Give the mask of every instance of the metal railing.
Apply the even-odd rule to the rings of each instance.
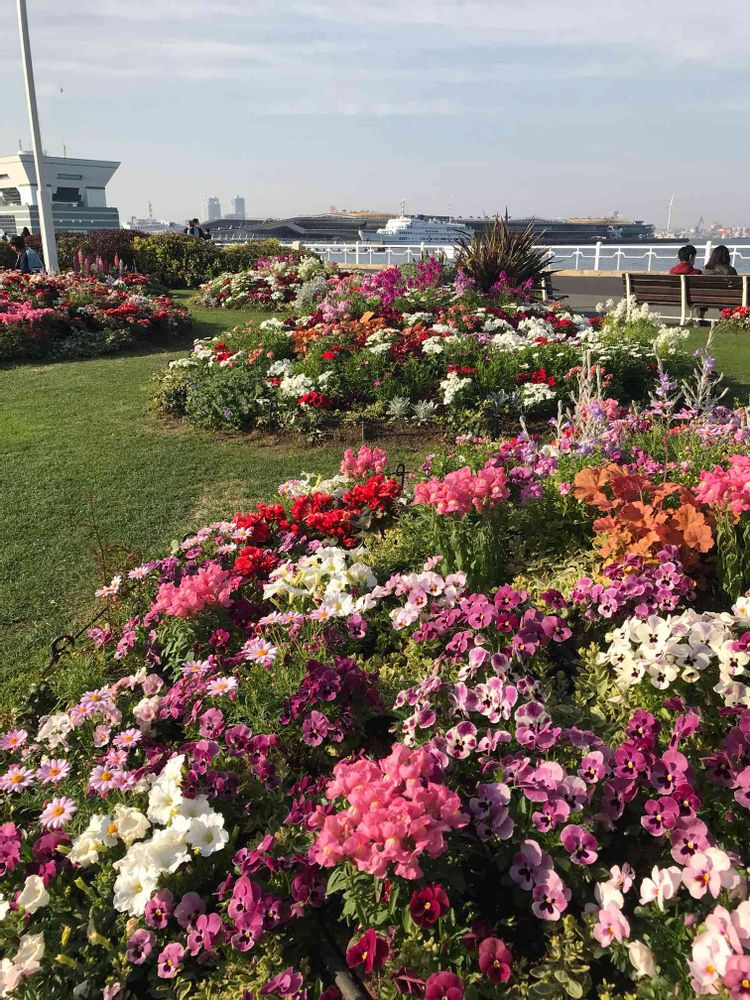
[[[591,244],[549,245],[549,265],[556,269],[607,271],[628,271],[665,272],[677,262],[677,250],[683,243],[675,242],[655,244],[613,244],[601,242]],[[345,243],[305,243],[298,244],[320,255],[324,260],[349,266],[402,264],[421,260],[426,255],[440,255],[450,261],[455,255],[455,246],[430,244],[376,245],[365,242]],[[727,244],[733,266],[739,271],[750,271],[750,244]],[[696,244],[699,266],[707,261],[715,244],[709,241],[701,244]]]

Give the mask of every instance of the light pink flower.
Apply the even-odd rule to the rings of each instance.
[[[58,797],[47,802],[40,816],[40,823],[45,827],[51,829],[57,829],[62,828],[70,821],[77,811],[77,807],[74,801],[68,797]]]

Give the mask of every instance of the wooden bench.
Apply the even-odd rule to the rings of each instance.
[[[695,318],[695,310],[741,306],[748,306],[750,275],[731,276],[711,275],[682,275],[639,273],[623,273],[625,293],[629,306],[634,301],[638,304],[646,303],[652,306],[677,306],[680,310],[680,323],[684,324],[688,318]]]

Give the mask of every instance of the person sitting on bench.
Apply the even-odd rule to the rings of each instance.
[[[679,262],[669,270],[669,274],[676,275],[701,275],[702,271],[694,267],[697,251],[694,245],[689,244],[680,248],[678,254]]]
[[[729,249],[724,245],[719,245],[713,249],[709,259],[705,266],[705,274],[710,275],[726,275],[737,276],[737,270],[731,264],[731,259]]]

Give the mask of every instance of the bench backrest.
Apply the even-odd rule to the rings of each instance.
[[[693,306],[721,308],[748,304],[748,287],[750,276],[746,275],[731,276],[711,275],[679,275],[640,273],[625,273],[623,279],[626,293],[635,297],[636,301],[657,305],[680,305],[684,308]]]

